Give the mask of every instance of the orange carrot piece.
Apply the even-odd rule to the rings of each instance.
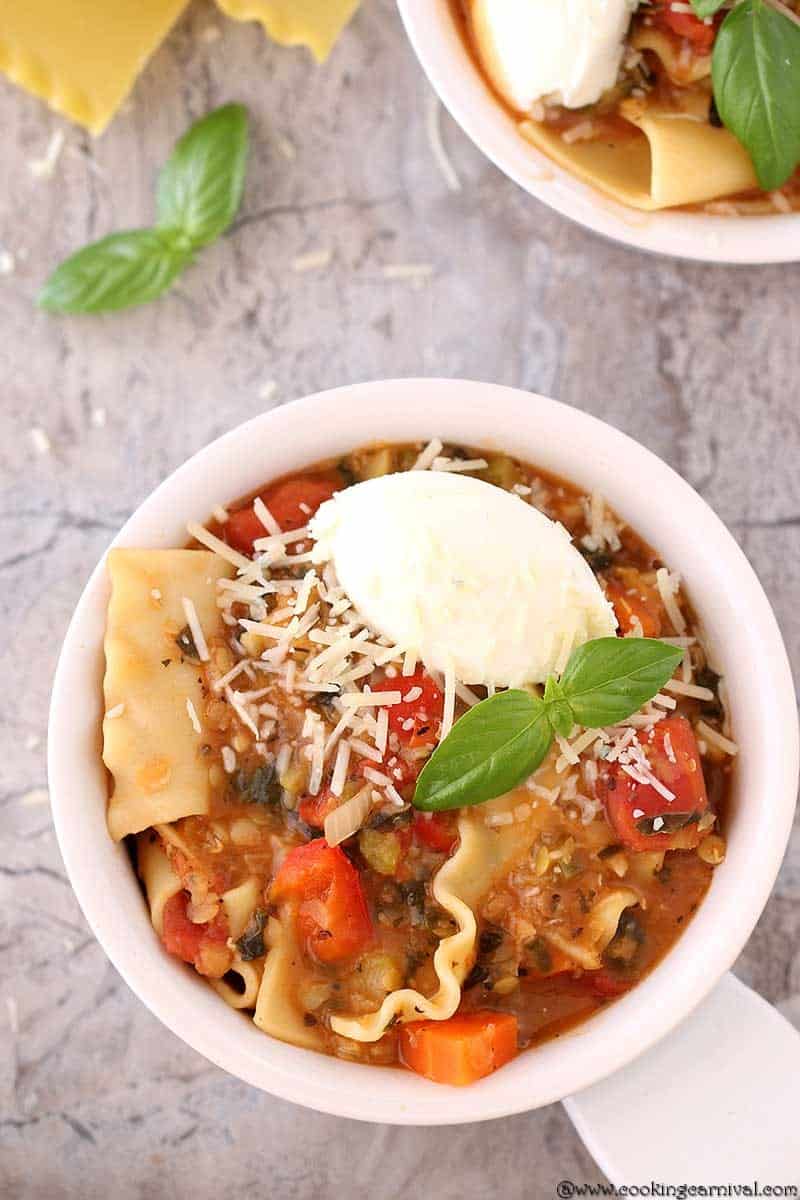
[[[513,1015],[494,1011],[482,1011],[466,1014],[458,1014],[445,1021],[421,1021],[403,1025],[400,1031],[400,1058],[408,1068],[436,1082],[457,1086],[469,1084],[488,1075],[512,1059],[517,1054],[517,1019]]]

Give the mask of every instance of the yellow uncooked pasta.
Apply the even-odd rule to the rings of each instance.
[[[274,40],[285,45],[306,45],[318,60],[323,61],[330,52],[337,38],[358,7],[360,0],[217,0],[219,8],[229,16],[239,20],[252,20],[260,22],[267,34]]]
[[[94,134],[101,134],[121,106],[142,70],[188,5],[189,0],[0,0],[0,68],[12,81],[45,101],[56,111],[87,127]],[[319,62],[325,60],[340,33],[358,7],[360,0],[217,0],[221,11],[238,21],[258,21],[269,36],[281,44],[307,46]]]

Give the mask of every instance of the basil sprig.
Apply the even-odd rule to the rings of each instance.
[[[760,185],[765,191],[779,188],[789,179],[800,162],[800,20],[777,0],[743,0],[728,12],[717,34],[712,57],[712,80],[716,108],[723,123],[735,135],[751,156]],[[710,17],[720,9],[724,0],[692,0],[693,11],[700,18]]]
[[[247,112],[241,104],[227,104],[195,123],[177,144],[159,176],[157,190],[157,217],[154,227],[113,234],[87,246],[70,256],[55,269],[36,299],[40,307],[55,313],[97,313],[117,310],[148,302],[164,293],[193,259],[196,251],[216,240],[229,226],[241,203],[247,159]]]
[[[543,698],[517,688],[495,694],[468,710],[430,757],[418,779],[413,800],[414,807],[426,811],[440,811],[478,804],[506,793],[526,779],[544,760],[555,734],[567,736],[575,724],[596,729],[622,720],[639,710],[672,677],[684,651],[655,639],[610,637],[589,641],[574,651],[559,681],[552,675],[546,681]]]

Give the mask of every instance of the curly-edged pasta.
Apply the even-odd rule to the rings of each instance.
[[[115,841],[151,826],[208,811],[211,789],[208,764],[200,753],[204,737],[200,719],[205,703],[204,686],[199,679],[203,664],[190,632],[187,609],[208,638],[220,631],[222,622],[216,602],[218,580],[232,575],[232,566],[211,552],[189,550],[143,550],[112,549],[107,557],[111,589],[105,643],[106,669],[104,683],[103,759],[114,780],[108,811],[108,826]]]
[[[282,45],[307,45],[319,62],[326,58],[342,30],[358,8],[360,0],[217,0],[219,8],[230,17],[242,21],[250,20],[260,22],[268,36]]]

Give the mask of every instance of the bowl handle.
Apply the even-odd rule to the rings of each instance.
[[[729,973],[690,1017],[647,1053],[608,1078],[563,1102],[587,1149],[615,1186],[659,1183],[676,1185],[747,1184],[796,1185],[800,1180],[800,1145],[798,1141],[797,1088],[800,1077],[800,1034],[775,1008]]]

